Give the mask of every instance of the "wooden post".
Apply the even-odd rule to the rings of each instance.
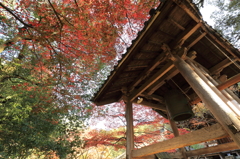
[[[186,61],[194,70],[201,79],[212,88],[212,89],[225,103],[231,110],[230,109],[228,113],[229,115],[233,115],[235,114],[238,118],[240,115],[240,111],[238,110],[239,106],[240,105],[236,103],[229,100],[230,97],[225,90],[219,91],[217,87],[216,89],[216,86],[220,85],[209,75],[203,70],[200,69],[202,68],[197,68],[192,62],[191,60],[187,59]],[[204,74],[202,73],[203,71],[204,73]],[[239,128],[240,130],[240,125]],[[237,122],[239,122],[238,120]]]
[[[167,113],[169,121],[170,124],[174,135],[174,137],[178,137],[179,136],[179,132],[176,124],[174,120],[172,120],[169,114],[169,111],[167,111]],[[179,148],[184,159],[187,159],[186,152],[184,148],[183,146],[183,148]]]
[[[168,114],[169,118],[169,121],[172,129],[175,137],[178,137],[179,136],[179,132],[176,124],[175,121],[172,120]],[[182,154],[184,159],[187,159],[186,152],[184,147],[180,148],[179,148],[181,152],[181,154]]]
[[[220,97],[213,91],[211,87],[202,80],[190,67],[187,63],[176,55],[172,55],[172,59],[175,66],[194,90],[207,106],[212,113],[227,132],[235,142],[238,146],[240,149],[240,132],[239,128],[240,124],[240,120],[235,116],[233,116],[228,113],[230,109]]]
[[[134,148],[134,138],[133,121],[133,116],[132,103],[127,96],[125,99],[126,108],[126,112],[125,116],[126,114],[127,130],[126,134],[127,142],[126,155],[126,159],[132,159],[132,151]]]

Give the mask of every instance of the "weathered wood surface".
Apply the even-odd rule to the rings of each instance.
[[[224,82],[218,85],[217,88],[220,90],[222,90],[231,86],[239,82],[240,82],[240,74],[238,74],[236,75]]]
[[[132,102],[127,98],[129,97],[125,97],[126,111],[126,116],[127,126],[127,130],[126,134],[127,140],[126,157],[126,159],[132,159],[132,151],[134,148],[134,138],[133,121],[133,117]]]
[[[215,80],[204,70],[200,68],[199,68],[192,63],[192,61],[188,59],[186,61],[194,70],[201,79],[215,92],[218,96],[231,110],[230,110],[226,107],[224,111],[230,116],[233,116],[235,112],[236,117],[237,116],[240,116],[240,111],[238,110],[240,106],[240,104],[235,101],[231,101],[232,99],[230,95],[224,90],[220,91],[219,90],[216,86],[219,86],[219,83]],[[240,77],[239,75],[239,79],[240,81]],[[239,128],[240,130],[240,126],[239,124]],[[239,122],[238,120],[237,123]],[[235,81],[234,79],[233,81]],[[230,83],[232,83],[231,81]]]
[[[212,113],[217,120],[223,127],[240,148],[240,134],[239,130],[240,124],[239,120],[237,116],[231,114],[231,109],[226,104],[219,96],[220,92],[216,92],[218,91],[214,85],[214,87],[210,86],[202,79],[196,74],[186,62],[177,56],[173,56],[173,60],[174,64],[189,84],[193,89],[206,105],[207,107]]]
[[[175,137],[176,137],[180,136],[177,126],[175,122],[175,120],[174,122],[171,118],[170,120],[170,115],[168,114],[171,127],[173,131]],[[180,148],[181,153],[184,159],[187,159],[186,153],[184,147],[182,148]]]
[[[132,101],[148,88],[155,82],[159,79],[171,69],[175,66],[173,64],[171,61],[169,62],[151,77],[138,89],[133,91],[131,95],[130,96],[130,101]]]
[[[151,66],[148,67],[139,75],[139,79],[138,77],[137,80],[132,83],[130,88],[129,89],[130,91],[134,89],[139,83],[147,77],[146,75],[150,74],[151,70],[152,71],[161,63],[166,59],[166,52],[164,52],[160,54],[155,60],[155,61],[152,62]],[[160,46],[163,47],[165,46]]]
[[[134,158],[132,159],[157,159],[155,155],[151,155],[147,156]]]
[[[228,135],[225,130],[223,130],[221,126],[219,124],[215,124],[215,125],[198,130],[193,132],[176,137],[159,143],[144,147],[133,151],[132,153],[133,157],[139,157],[146,156],[162,152],[187,146],[212,140],[219,139],[225,137],[229,136]]]
[[[189,157],[202,155],[211,153],[215,153],[227,151],[238,149],[238,146],[233,142],[230,143],[222,144],[215,146],[205,148],[197,149],[199,150],[194,150],[186,152],[186,155]]]
[[[205,32],[203,33],[193,41],[187,46],[188,51],[192,46],[193,46],[204,37],[205,37],[207,33]]]
[[[150,102],[148,102],[144,100],[140,103],[137,102],[137,100],[136,98],[133,102],[133,103],[145,106],[153,108],[158,110],[167,111],[166,108],[166,106],[162,104],[158,103],[160,104],[154,104]]]
[[[215,87],[218,88],[219,90],[223,90],[239,82],[240,82],[240,74],[238,74],[233,77],[222,83]],[[198,97],[193,100],[191,102],[192,106],[194,104],[196,104],[201,101],[203,101]],[[236,100],[239,101],[239,99]],[[231,92],[230,94],[232,94]],[[229,94],[229,91],[228,92]]]
[[[220,72],[221,70],[230,65],[234,62],[238,60],[235,59],[231,61],[227,58],[225,59],[211,68],[210,67],[209,72],[213,75]]]

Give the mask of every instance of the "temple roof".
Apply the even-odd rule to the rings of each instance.
[[[162,97],[169,87],[176,88],[180,88],[187,96],[192,97],[195,93],[179,72],[168,57],[168,50],[173,51],[180,48],[185,48],[188,50],[189,56],[206,69],[213,76],[218,77],[222,75],[227,75],[228,78],[240,73],[240,52],[205,22],[203,20],[198,8],[192,3],[188,1],[170,0],[162,1],[156,9],[152,9],[150,18],[145,24],[145,26],[136,39],[132,41],[132,45],[127,49],[127,53],[123,55],[122,59],[118,63],[98,92],[94,96],[93,101],[95,104],[100,105],[108,104],[119,101],[122,97],[122,88],[126,87],[132,101],[137,102],[136,99],[141,98],[145,100],[142,104],[150,105],[154,108],[158,109],[164,115],[165,108],[163,104]],[[196,58],[194,53],[194,52],[196,52]]]

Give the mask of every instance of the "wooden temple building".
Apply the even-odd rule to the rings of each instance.
[[[152,155],[174,149],[180,149],[183,158],[205,154],[221,152],[240,149],[240,100],[228,87],[240,82],[240,52],[213,29],[204,22],[198,9],[195,5],[188,0],[161,0],[160,4],[157,8],[150,11],[151,17],[145,24],[145,26],[123,56],[108,78],[93,98],[93,102],[99,106],[124,100],[126,104],[127,134],[127,140],[126,159],[138,158],[144,159],[151,158]],[[132,103],[139,103],[146,106],[151,107],[165,118],[169,118],[175,137],[165,141],[138,149],[134,149],[134,143],[133,138],[134,134],[133,129]],[[202,101],[211,112],[216,119],[218,123],[189,133],[184,135],[179,135],[175,121],[180,121],[188,119],[195,115],[191,111],[191,106]],[[213,140],[221,139],[228,137],[234,142],[225,143],[202,149],[190,151],[185,151],[182,147]]]

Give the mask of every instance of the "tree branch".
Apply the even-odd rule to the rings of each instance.
[[[48,0],[48,1],[50,5],[53,10],[53,11],[57,18],[60,23],[62,29],[63,24],[59,16],[58,15],[57,11],[55,9],[50,0]]]
[[[16,15],[15,15],[11,9],[4,5],[0,2],[0,6],[2,7],[7,11],[19,21],[26,27],[33,28],[33,26],[29,24],[26,23]]]

